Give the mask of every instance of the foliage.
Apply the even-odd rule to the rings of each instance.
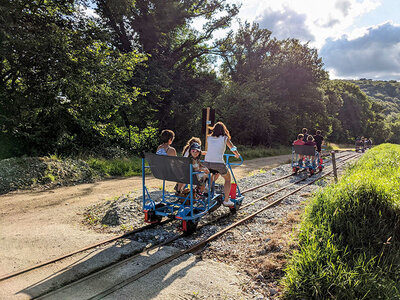
[[[239,8],[222,0],[141,0],[93,1],[97,15],[90,17],[84,10],[89,5],[87,1],[48,1],[6,0],[0,5],[0,158],[15,156],[58,153],[62,155],[102,157],[140,155],[144,151],[153,151],[157,144],[157,135],[162,129],[169,128],[176,132],[175,147],[180,148],[192,136],[201,136],[201,109],[210,106],[216,109],[216,118],[228,125],[234,142],[253,146],[290,145],[302,128],[307,127],[312,134],[319,128],[331,142],[352,143],[357,135],[371,137],[376,144],[386,141],[398,142],[400,117],[397,113],[398,82],[374,82],[367,80],[356,82],[370,93],[369,98],[351,81],[329,80],[316,50],[294,39],[276,40],[268,29],[260,29],[258,24],[242,23],[238,29],[215,43],[211,42],[215,32],[229,27]],[[201,20],[205,23],[202,30],[193,28],[192,23]],[[215,64],[217,57],[222,60],[222,64]]]
[[[206,55],[214,48],[207,44],[215,31],[229,26],[231,20],[238,12],[238,8],[234,5],[228,5],[225,0],[208,0],[204,1],[174,0],[170,1],[158,0],[147,0],[131,1],[121,0],[119,1],[97,1],[97,11],[101,18],[100,23],[108,28],[113,36],[113,45],[124,53],[129,53],[137,48],[149,55],[147,65],[137,69],[134,77],[129,83],[140,88],[144,93],[134,105],[125,105],[121,111],[126,125],[130,125],[141,129],[151,125],[161,129],[169,128],[175,131],[177,136],[185,140],[194,134],[195,127],[199,131],[199,120],[204,103],[210,94],[214,97],[218,85],[215,74],[208,65],[209,59]],[[205,24],[201,32],[191,28],[190,23],[199,18],[204,18]]]
[[[87,159],[87,162],[90,167],[95,170],[104,177],[109,176],[126,176],[141,175],[142,171],[142,162],[141,158],[137,157],[133,157],[131,158],[108,159],[92,158]]]
[[[78,11],[71,1],[8,1],[6,6],[2,8],[1,28],[2,40],[0,51],[1,74],[0,80],[0,96],[3,100],[0,105],[1,130],[7,136],[17,140],[28,154],[38,154],[65,150],[71,153],[76,146],[90,147],[104,140],[97,132],[97,128],[115,119],[120,106],[132,103],[140,92],[133,86],[128,87],[125,83],[132,76],[133,68],[145,58],[136,52],[124,54],[115,51],[108,43],[107,33],[98,27],[93,21]]]
[[[385,81],[366,79],[362,79],[358,80],[351,80],[349,81],[359,86],[361,90],[367,94],[369,98],[381,104],[383,107],[382,113],[386,116],[392,114],[396,114],[400,113],[400,82],[395,81],[393,80],[389,81]]]
[[[400,192],[399,188],[400,180],[398,175],[400,171],[400,145],[383,144],[368,151],[346,174],[338,184],[330,186],[317,194],[306,211],[306,216],[301,226],[299,237],[299,251],[294,253],[292,260],[286,269],[287,274],[284,282],[286,299],[298,299],[302,298],[323,299],[328,297],[338,299],[400,299],[400,240],[400,219],[399,210]]]
[[[400,143],[399,131],[400,109],[400,82],[392,80],[390,81],[375,81],[368,79],[362,79],[358,80],[349,81],[359,86],[361,90],[365,92],[368,96],[379,108],[384,117],[385,126],[380,126],[376,131],[376,136],[380,135],[379,141],[384,141],[394,143]]]
[[[291,39],[280,41],[271,38],[271,32],[266,29],[260,29],[258,24],[243,23],[236,34],[231,33],[224,39],[219,41],[220,53],[224,60],[221,70],[228,83],[226,88],[217,100],[216,105],[225,121],[242,143],[255,145],[259,144],[270,145],[274,142],[286,145],[292,141],[302,127],[322,129],[328,132],[327,115],[322,84],[327,77],[326,73],[322,68],[322,62],[315,49],[310,49],[307,44],[303,45],[297,40]]]
[[[381,113],[382,107],[377,103],[368,97],[357,85],[345,80],[332,80],[329,84],[331,88],[330,91],[330,95],[340,99],[341,103],[338,108],[337,113],[337,120],[340,122],[334,122],[332,128],[331,140],[333,141],[346,143],[347,142],[354,142],[355,136],[361,136],[370,137],[376,143],[381,143],[387,140],[387,137],[389,133],[384,121],[384,117]]]

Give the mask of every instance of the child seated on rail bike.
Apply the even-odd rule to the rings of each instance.
[[[293,143],[293,145],[303,145],[306,143],[303,141],[304,135],[302,134],[298,134],[297,141],[296,139]],[[298,163],[301,168],[303,166],[303,162],[304,156],[301,154],[299,154],[299,158]]]
[[[185,146],[183,147],[182,154],[183,157],[189,157],[190,151],[190,147],[195,143],[197,143],[200,147],[201,145],[201,139],[197,137],[191,137],[187,142]],[[188,190],[185,190],[185,193],[182,193],[185,186],[185,184],[181,183],[177,183],[173,190],[175,190],[177,195],[187,193]],[[200,155],[205,155],[206,153],[205,151],[201,151],[200,149]]]
[[[198,172],[204,172],[202,173],[196,174],[197,177],[200,183],[201,184],[196,187],[196,193],[198,196],[202,196],[204,192],[205,187],[209,172],[208,168],[206,167],[200,162],[201,148],[200,144],[196,143],[194,143],[190,146],[189,151],[189,157],[191,160],[193,168],[193,171]]]
[[[317,148],[317,146],[312,135],[308,135],[307,140],[308,141],[303,144],[305,145],[307,145],[314,146],[316,150]],[[315,162],[316,157],[314,156],[309,156],[308,159],[311,160],[312,167],[315,168],[316,168],[316,160]]]
[[[196,143],[200,145],[200,146],[202,145],[201,140],[200,138],[196,137],[191,137],[187,142],[182,151],[182,156],[185,157],[189,157],[189,151],[192,144]],[[205,155],[206,153],[206,151],[201,151],[200,155]]]

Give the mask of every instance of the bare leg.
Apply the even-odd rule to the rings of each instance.
[[[181,192],[182,188],[183,189],[185,185],[184,183],[178,183],[178,188],[177,186],[178,192]]]
[[[221,175],[224,179],[225,180],[224,185],[224,193],[225,195],[224,202],[229,201],[229,195],[231,187],[231,176],[229,172],[225,175]]]
[[[218,179],[219,175],[219,173],[214,173],[216,174],[212,174],[211,177],[211,182],[209,184],[210,190],[213,183],[214,182]]]

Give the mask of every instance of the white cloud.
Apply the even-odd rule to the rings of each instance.
[[[334,77],[347,78],[363,78],[382,79],[389,80],[391,79],[400,80],[400,25],[388,22],[380,25],[368,28],[363,36],[352,39],[345,35],[338,39],[328,39],[326,43],[322,48],[319,53],[323,58],[326,67]]]
[[[335,2],[335,8],[342,12],[345,17],[349,15],[352,4],[351,1],[347,0],[339,0]]]
[[[271,9],[267,9],[263,11],[262,19],[256,19],[255,22],[259,23],[261,28],[265,28],[271,31],[273,36],[279,38],[277,39],[295,38],[305,41],[314,41],[315,37],[311,34],[305,23],[306,19],[306,14],[299,14],[295,11],[286,7],[284,11],[274,11]]]
[[[327,37],[336,38],[347,32],[349,27],[353,24],[356,18],[376,8],[381,4],[382,0],[304,0],[300,1],[284,0],[279,1],[273,0],[243,0],[239,17],[250,22],[257,21],[264,28],[271,30],[273,34],[278,37],[291,38],[298,38],[304,42],[313,41],[310,45],[317,48],[321,47]],[[238,3],[239,1],[230,0],[231,3]],[[274,20],[281,22],[278,24],[273,24]]]

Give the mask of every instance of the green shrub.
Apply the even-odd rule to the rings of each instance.
[[[94,158],[89,158],[87,161],[90,167],[97,171],[104,176],[126,176],[141,175],[142,169],[142,162],[141,158],[137,157],[133,157],[129,158],[108,159]]]
[[[400,299],[400,146],[396,145],[384,144],[369,151],[355,164],[348,171],[338,184],[330,186],[317,194],[306,210],[306,214],[299,233],[299,242],[300,250],[295,252],[286,270],[286,276],[283,282],[285,289],[285,299]]]
[[[247,160],[257,158],[275,156],[280,155],[289,154],[291,153],[291,149],[290,147],[280,146],[271,147],[259,146],[242,146],[242,145],[237,147],[239,152],[245,160]],[[231,153],[228,151],[226,151],[226,153]]]

